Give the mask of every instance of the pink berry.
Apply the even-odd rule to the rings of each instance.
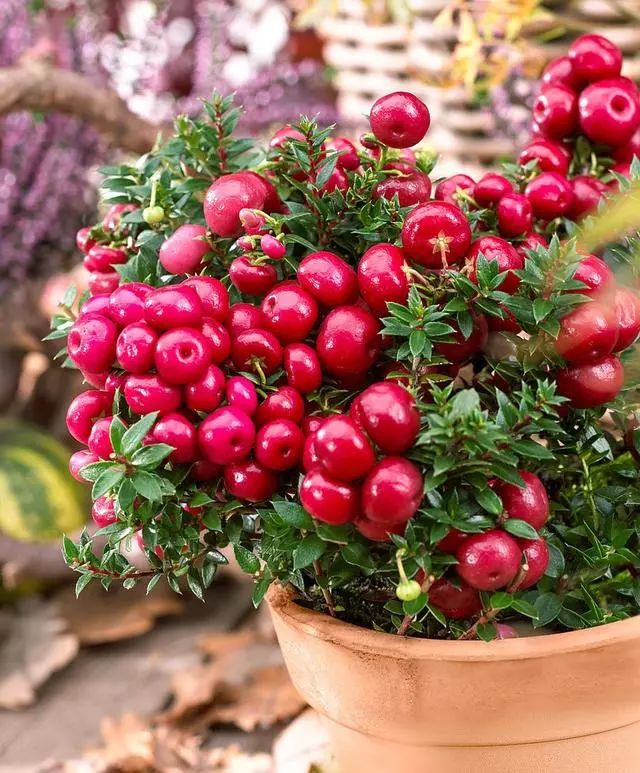
[[[284,367],[288,384],[303,395],[316,391],[322,383],[322,373],[319,359],[315,349],[305,343],[293,343],[284,348]]]
[[[618,339],[613,351],[622,351],[626,349],[634,343],[640,333],[640,299],[633,290],[625,288],[618,288],[615,293],[614,298],[614,305],[618,327]]]
[[[555,341],[555,350],[569,362],[576,364],[584,364],[594,362],[611,353],[615,348],[618,338],[618,326],[615,310],[608,305],[597,301],[593,301],[574,308],[571,312],[560,319],[560,331]]]
[[[94,523],[100,528],[104,528],[116,522],[117,520],[117,516],[115,510],[115,503],[113,499],[106,496],[100,496],[93,504],[91,513]]]
[[[336,307],[326,316],[320,329],[316,343],[317,354],[324,370],[334,376],[342,378],[364,373],[373,365],[380,350],[381,344],[379,333],[380,326],[378,320],[369,312],[356,305]]]
[[[323,467],[330,476],[337,480],[350,482],[363,477],[369,472],[375,463],[375,456],[371,445],[366,437],[349,417],[343,416],[332,416],[325,421],[316,434],[315,450]]]
[[[78,230],[76,234],[76,244],[79,250],[86,255],[92,247],[96,244],[95,240],[90,237],[91,227],[87,226]]]
[[[214,364],[220,364],[225,362],[229,357],[231,350],[231,338],[228,331],[221,323],[214,319],[204,318],[202,322],[201,331],[202,335],[208,340],[209,344],[211,359]]]
[[[196,430],[194,426],[186,417],[179,413],[169,413],[159,418],[147,437],[147,442],[155,444],[166,444],[175,448],[167,459],[176,464],[190,463],[196,461],[199,456]]]
[[[318,307],[312,296],[302,288],[294,284],[284,283],[273,288],[265,297],[261,306],[264,321],[263,326],[275,335],[283,343],[291,343],[301,341],[308,337],[318,317]]]
[[[578,100],[574,91],[563,85],[557,84],[544,87],[533,104],[533,115],[537,124],[541,129],[545,137],[552,139],[562,139],[574,135],[578,128]]]
[[[477,284],[477,265],[480,254],[489,262],[496,262],[500,273],[507,272],[498,289],[511,294],[515,292],[520,282],[520,278],[513,272],[523,268],[524,262],[523,258],[509,242],[497,236],[483,236],[473,242],[468,254],[467,263],[471,268],[468,279]]]
[[[371,385],[355,398],[350,411],[352,417],[383,453],[394,455],[406,452],[414,445],[420,426],[420,418],[414,398],[404,387],[391,381],[383,381]]]
[[[125,284],[120,286],[111,294],[109,302],[109,315],[120,327],[124,327],[128,325],[139,321],[144,318],[144,304],[145,300],[153,291],[151,287],[142,283],[135,282]]]
[[[580,261],[572,278],[583,283],[586,287],[578,289],[568,291],[591,296],[595,296],[605,291],[615,283],[615,278],[613,273],[607,264],[601,259],[593,255],[589,255]]]
[[[80,482],[87,483],[87,482],[82,476],[82,470],[87,466],[99,462],[99,457],[91,452],[86,450],[76,451],[70,458],[69,463],[69,469],[70,473],[74,479]]]
[[[198,329],[186,327],[177,327],[162,334],[158,340],[155,353],[155,364],[159,375],[167,384],[185,384],[200,378],[211,363],[211,351],[209,341]]]
[[[287,419],[292,421],[297,424],[301,423],[304,417],[305,405],[300,393],[290,386],[282,386],[268,395],[265,399],[258,407],[255,417],[255,422],[259,427],[269,422],[279,419]]]
[[[191,468],[190,474],[193,479],[199,482],[208,482],[217,480],[222,476],[223,468],[219,465],[215,465],[207,460],[199,459]]]
[[[569,49],[568,56],[571,63],[573,75],[581,81],[588,83],[605,79],[615,78],[620,75],[622,64],[622,54],[619,48],[605,37],[595,34],[588,34],[580,37],[572,43]]]
[[[548,567],[550,555],[547,543],[543,538],[528,540],[522,539],[517,541],[523,555],[526,569],[524,577],[518,585],[518,590],[525,590],[536,584],[544,575]]]
[[[429,590],[429,603],[443,613],[449,619],[465,619],[473,617],[481,611],[482,607],[481,601],[478,591],[460,580],[456,585],[443,578],[433,583]]]
[[[622,146],[629,142],[640,125],[640,98],[637,93],[633,93],[619,79],[599,81],[587,87],[580,95],[579,104],[580,126],[585,135],[592,141],[611,147]]]
[[[229,300],[228,291],[221,281],[215,278],[206,276],[198,276],[187,279],[182,286],[193,288],[199,296],[202,306],[202,310],[203,316],[209,318],[222,322],[226,321],[229,311]]]
[[[372,191],[373,199],[383,199],[391,200],[397,196],[399,207],[407,207],[426,202],[430,200],[432,186],[430,178],[426,175],[417,171],[412,171],[408,174],[390,177],[376,184]]]
[[[251,460],[247,460],[230,464],[224,468],[224,481],[227,492],[232,496],[245,501],[256,503],[270,499],[276,493],[278,482],[276,474]]]
[[[514,237],[521,236],[531,231],[533,223],[533,216],[531,204],[525,195],[518,193],[506,194],[499,202],[496,209],[499,230],[502,235],[508,237]]]
[[[279,208],[280,204],[277,194],[270,183],[259,175],[251,172],[236,172],[219,177],[210,187],[206,194],[204,205],[204,216],[210,230],[218,236],[227,238],[237,236],[242,232],[242,226],[240,220],[240,211],[244,209],[257,209],[267,213],[272,212]]]
[[[562,56],[551,61],[544,69],[541,79],[543,86],[554,85],[560,84],[568,87],[574,90],[579,90],[582,85],[580,78],[574,72],[572,63],[568,56]]]
[[[272,260],[281,260],[286,254],[286,248],[284,244],[276,238],[269,234],[266,234],[261,237],[260,246],[263,253]]]
[[[227,380],[225,387],[226,398],[228,405],[238,409],[250,416],[254,415],[258,407],[258,396],[254,383],[245,377],[241,376],[233,376]]]
[[[112,272],[94,272],[89,275],[87,284],[91,296],[99,294],[111,293],[115,291],[120,284],[120,274],[114,271]]]
[[[358,169],[360,165],[360,161],[357,149],[351,141],[344,137],[337,137],[330,140],[329,144],[338,154],[338,159],[337,163],[343,170],[354,171]]]
[[[209,253],[211,249],[206,237],[206,227],[195,224],[186,224],[177,228],[175,232],[161,245],[159,252],[159,261],[165,270],[171,274],[177,275],[194,273],[200,266],[205,256]]]
[[[79,316],[81,317],[90,314],[97,314],[104,317],[110,317],[110,308],[109,310],[111,294],[103,293],[92,296],[85,301],[79,311]]]
[[[383,317],[388,315],[387,303],[392,302],[405,304],[409,293],[408,267],[401,249],[391,244],[379,243],[369,248],[359,261],[357,273],[359,290],[366,303],[377,316]]]
[[[523,481],[523,487],[503,482],[496,487],[495,491],[502,501],[505,515],[510,518],[525,521],[537,530],[541,529],[548,520],[550,512],[548,495],[540,478],[533,473],[523,470],[517,470]]]
[[[557,390],[560,395],[568,398],[572,407],[581,409],[598,407],[614,399],[620,391],[624,382],[624,368],[617,357],[610,355],[591,363],[571,366],[559,371],[556,375]]]
[[[552,220],[565,214],[570,210],[573,204],[573,192],[569,181],[564,177],[554,172],[543,172],[528,183],[525,190],[525,194],[531,204],[534,216],[546,221]]]
[[[138,322],[129,325],[122,330],[118,338],[116,348],[117,358],[120,365],[126,372],[139,374],[148,372],[153,367],[158,337],[157,333],[146,322]]]
[[[217,409],[202,421],[198,429],[198,438],[201,451],[208,460],[215,464],[226,465],[243,460],[248,456],[253,446],[255,435],[255,427],[250,417],[241,410],[231,407],[223,407]]]
[[[182,400],[182,393],[179,387],[170,385],[163,381],[158,375],[150,374],[130,375],[124,384],[123,393],[129,408],[134,412],[141,415],[157,411],[162,415],[175,411],[180,407]]]
[[[354,520],[360,513],[360,492],[356,486],[331,478],[322,469],[314,468],[305,475],[300,487],[300,501],[305,510],[316,519],[336,526]]]
[[[608,190],[607,186],[594,176],[588,175],[580,175],[571,179],[570,183],[573,195],[573,202],[568,215],[572,220],[577,221],[596,210],[600,202]]]
[[[482,207],[494,207],[502,197],[508,193],[513,192],[513,184],[506,178],[500,174],[492,173],[486,173],[475,185],[472,192],[473,197],[478,205]]]
[[[187,406],[194,411],[205,412],[210,412],[216,409],[220,404],[224,396],[225,384],[225,377],[220,368],[215,365],[210,365],[204,373],[199,379],[185,386],[185,401]]]
[[[203,306],[195,289],[184,285],[170,286],[154,290],[145,300],[145,320],[156,329],[167,330],[178,327],[196,327],[200,325],[203,314]]]
[[[364,514],[370,521],[382,523],[407,522],[417,511],[423,498],[423,479],[416,465],[403,457],[386,457],[369,472],[362,486],[362,505]]]
[[[429,129],[430,121],[430,115],[427,107],[416,95],[406,92],[394,92],[378,99],[373,105],[370,115],[370,123],[372,132],[381,143],[393,148],[407,148],[418,144],[424,137]]]
[[[114,451],[110,437],[110,429],[114,416],[104,417],[99,419],[93,424],[88,441],[88,447],[90,451],[101,459],[109,459]]]
[[[488,335],[488,325],[486,317],[481,314],[474,313],[473,318],[473,328],[470,336],[465,339],[462,333],[459,329],[452,335],[453,341],[449,343],[439,343],[434,347],[437,354],[446,358],[450,363],[457,364],[467,361],[476,353],[483,348],[487,341]]]
[[[566,176],[568,174],[571,157],[569,150],[563,145],[558,142],[542,138],[538,138],[528,143],[521,152],[518,160],[520,164],[524,165],[532,161],[536,161],[539,171],[544,172],[554,172],[558,174]]]
[[[515,539],[505,532],[495,529],[469,537],[458,550],[456,556],[458,560],[456,571],[464,581],[474,588],[485,591],[493,591],[506,586],[514,579],[519,569],[521,553],[520,549]]]
[[[108,273],[112,272],[115,265],[120,265],[127,262],[127,255],[124,250],[95,244],[89,251],[83,261],[83,265],[88,271],[102,273]]]
[[[274,334],[267,330],[253,329],[239,334],[232,344],[232,358],[234,366],[238,369],[270,375],[282,364],[283,352],[281,344]]]
[[[356,274],[352,267],[341,258],[333,253],[324,251],[309,254],[300,262],[297,272],[297,278],[301,287],[314,297],[317,302],[328,308],[354,303],[358,296],[358,287]]]
[[[233,339],[237,338],[239,334],[248,330],[262,327],[263,318],[261,310],[253,305],[246,303],[236,303],[231,306],[228,318],[226,322],[226,327]]]
[[[81,443],[87,443],[94,423],[99,418],[103,416],[110,407],[110,399],[104,392],[96,390],[88,390],[77,395],[69,405],[66,416],[66,424],[69,432],[74,439]]]
[[[263,425],[257,433],[255,451],[256,460],[265,468],[277,471],[283,471],[295,467],[301,459],[304,442],[304,436],[298,425],[289,419],[276,419]]]
[[[434,198],[438,200],[445,201],[458,206],[462,203],[466,201],[466,197],[472,195],[476,184],[474,180],[469,176],[465,174],[457,174],[450,177],[446,178],[437,185]]]
[[[471,243],[471,228],[465,215],[456,205],[442,201],[432,201],[418,206],[407,215],[401,233],[402,244],[405,255],[413,261],[429,268],[441,268],[460,262],[464,257]]]
[[[267,263],[257,265],[248,257],[245,256],[234,259],[229,268],[229,276],[232,283],[240,293],[251,295],[262,296],[273,287],[277,280],[277,272],[273,265]]]
[[[117,328],[111,320],[97,314],[87,315],[79,318],[74,324],[69,333],[67,340],[67,348],[69,357],[77,367],[90,373],[97,373],[109,370],[115,358],[116,352]]]

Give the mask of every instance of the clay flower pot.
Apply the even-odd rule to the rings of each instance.
[[[290,675],[300,694],[324,717],[340,773],[399,773],[457,773],[474,769],[486,773],[636,773],[640,768],[640,617],[582,631],[491,642],[407,639],[360,628],[296,605],[292,591],[273,585],[268,597],[275,628]]]

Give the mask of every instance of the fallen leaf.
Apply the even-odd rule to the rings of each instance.
[[[113,586],[107,593],[100,584],[96,583],[88,586],[77,599],[72,588],[65,588],[56,598],[59,604],[61,613],[68,623],[70,630],[75,634],[82,645],[96,645],[140,636],[153,629],[157,617],[180,614],[183,607],[182,601],[165,584],[159,584],[147,596],[145,585],[140,585],[129,591]]]
[[[308,709],[299,716],[280,733],[273,744],[273,768],[272,773],[308,773],[322,770],[323,773],[329,773],[334,770],[330,761],[331,754],[326,730],[319,714],[312,709]]]
[[[32,598],[20,603],[15,612],[0,610],[0,708],[13,709],[27,706],[35,702],[37,689],[56,671],[64,667],[75,658],[79,647],[77,637],[68,631],[66,621],[59,615],[55,604]]]

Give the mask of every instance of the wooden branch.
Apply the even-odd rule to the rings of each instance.
[[[160,128],[131,112],[114,91],[101,87],[85,76],[70,71],[54,68],[39,60],[26,60],[15,67],[0,68],[0,115],[25,110],[48,112],[55,111],[75,116],[85,121],[119,147],[137,153],[148,152],[153,146]]]

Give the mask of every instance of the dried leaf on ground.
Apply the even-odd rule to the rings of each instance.
[[[37,689],[56,671],[64,667],[74,659],[78,651],[78,641],[75,635],[68,631],[66,621],[59,615],[55,604],[33,598],[23,601],[13,613],[7,610],[0,611],[0,708],[13,709],[27,706],[35,702]]]
[[[77,600],[72,587],[62,591],[57,598],[62,614],[68,622],[69,627],[78,638],[82,645],[96,645],[136,637],[151,631],[158,617],[180,614],[183,607],[182,601],[164,584],[157,585],[150,594],[146,596],[146,587],[142,585],[127,591],[115,586],[107,592],[97,583],[88,586]]]
[[[330,762],[330,750],[326,730],[318,713],[311,708],[304,712],[281,732],[276,739],[273,746],[273,773],[309,773],[322,770],[322,773],[336,773]]]

